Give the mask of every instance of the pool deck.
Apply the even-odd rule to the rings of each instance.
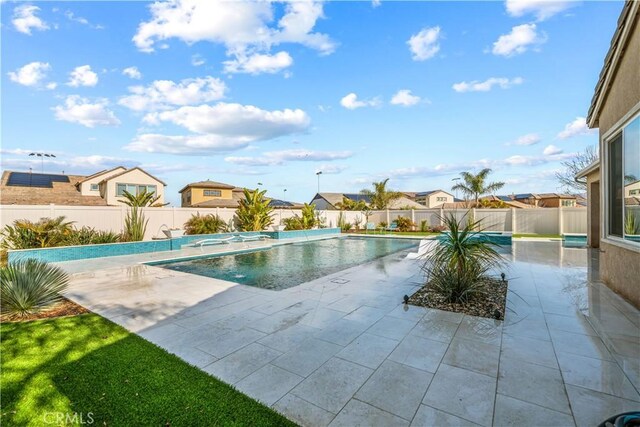
[[[168,254],[149,254],[59,263],[72,274],[68,297],[230,384],[303,425],[315,426],[464,425],[564,425],[593,426],[615,413],[640,409],[640,313],[597,280],[597,253],[584,249],[562,248],[560,242],[514,242],[508,274],[509,292],[505,322],[401,304],[403,295],[411,295],[423,283],[419,263],[404,259],[407,250],[282,291],[272,291],[140,264],[169,258]],[[272,241],[182,249],[181,257],[271,246]]]

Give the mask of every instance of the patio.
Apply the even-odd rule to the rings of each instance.
[[[504,322],[400,304],[403,296],[419,289],[421,278],[419,264],[396,254],[282,291],[275,292],[138,264],[151,255],[59,264],[74,272],[68,297],[175,354],[304,425],[579,425],[593,425],[614,414],[640,408],[640,313],[598,281],[598,252],[560,247],[560,242],[514,242],[509,271],[508,311]]]

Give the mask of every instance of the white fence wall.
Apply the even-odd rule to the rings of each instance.
[[[477,220],[482,220],[483,227],[491,231],[510,231],[516,233],[546,234],[587,233],[587,210],[583,208],[539,208],[537,209],[476,209],[472,212]],[[2,228],[16,220],[23,219],[34,221],[44,217],[64,216],[78,227],[87,226],[100,230],[122,231],[127,210],[126,206],[107,207],[42,205],[2,205],[0,209],[0,224]],[[194,214],[217,214],[227,222],[235,216],[235,210],[222,208],[190,208],[167,207],[163,208],[147,208],[143,211],[149,220],[146,239],[162,235],[162,227],[182,228],[185,222]],[[464,220],[468,212],[462,209],[449,211],[437,209],[427,210],[404,210],[372,211],[368,221],[377,224],[384,222],[390,223],[400,216],[411,218],[418,227],[422,220],[427,220],[429,226],[440,225],[440,216],[452,213],[460,220]],[[326,226],[337,227],[340,211],[319,211],[320,217],[324,219]],[[362,212],[343,211],[345,220],[352,224],[358,222],[363,228],[367,220]],[[273,214],[274,224],[278,224],[282,219],[301,214],[300,210],[276,209]]]

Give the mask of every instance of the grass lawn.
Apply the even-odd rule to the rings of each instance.
[[[4,323],[0,325],[1,339],[0,343],[2,380],[1,387],[2,402],[0,423],[4,425],[33,426],[66,424],[54,421],[57,414],[68,414],[73,424],[81,424],[81,417],[85,424],[116,426],[124,425],[187,426],[237,425],[268,426],[272,425],[285,426],[294,424],[268,408],[141,338],[95,314],[85,314],[79,316],[19,323]]]
[[[557,238],[562,239],[562,236],[557,234],[513,234],[512,238]]]

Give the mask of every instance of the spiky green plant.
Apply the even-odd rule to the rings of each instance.
[[[2,314],[17,318],[25,317],[37,313],[50,307],[61,299],[61,294],[66,288],[68,284],[68,276],[61,268],[36,260],[31,259],[23,261],[18,261],[0,269],[0,310]]]
[[[344,196],[343,197],[341,202],[336,203],[335,207],[340,210],[357,211],[361,211],[367,208],[367,203],[363,200],[355,201]]]
[[[283,219],[282,222],[285,226],[285,231],[299,230],[303,230],[303,227],[302,218],[296,215],[295,216]]]
[[[301,216],[302,225],[303,229],[310,229],[317,225],[316,212],[315,213],[316,204],[309,204],[305,203],[301,210],[302,218]]]
[[[421,220],[420,225],[420,232],[428,232],[429,230],[429,225],[428,220],[424,219],[425,220]]]
[[[42,218],[38,221],[34,222],[27,220],[15,220],[12,225],[6,225],[4,229],[0,234],[2,238],[0,246],[5,249],[23,249],[53,247],[62,245],[67,236],[73,231],[72,226],[73,222],[65,221],[65,216],[61,216],[54,218]]]
[[[407,232],[411,230],[415,225],[411,220],[409,217],[398,216],[395,221],[397,225],[398,231],[403,232]]]
[[[209,214],[205,215],[195,214],[184,224],[186,234],[194,235],[197,234],[214,234],[228,231],[228,225],[219,215]]]
[[[483,291],[485,279],[489,271],[503,264],[504,260],[496,249],[499,245],[489,241],[481,233],[481,221],[469,222],[464,220],[458,221],[452,213],[441,218],[448,231],[422,266],[427,278],[427,283],[435,290],[442,294],[450,302],[465,302],[474,296]]]
[[[625,217],[625,235],[635,235],[640,234],[640,222],[633,213],[627,209]]]
[[[134,195],[125,190],[123,193],[124,200],[118,200],[129,207],[125,220],[125,228],[123,234],[123,241],[143,241],[148,223],[148,219],[145,218],[142,208],[150,206],[158,206],[157,202],[161,197],[154,194],[156,193],[144,191],[136,195]]]
[[[239,205],[236,211],[236,221],[238,228],[242,231],[261,231],[273,224],[273,220],[272,216],[273,208],[269,206],[270,200],[264,197],[266,190],[259,191],[258,189],[254,190],[243,189],[244,199],[239,200]]]
[[[347,221],[346,222],[346,217],[342,211],[338,215],[337,224],[339,228],[340,228],[342,232],[346,232],[350,230],[352,228],[352,224]]]

